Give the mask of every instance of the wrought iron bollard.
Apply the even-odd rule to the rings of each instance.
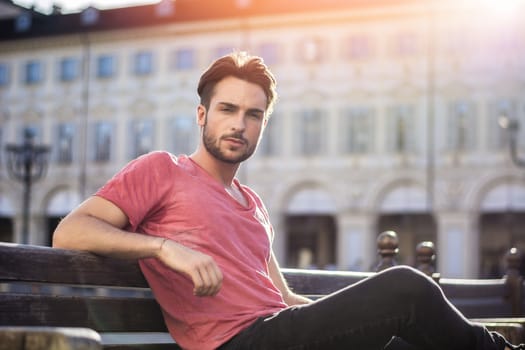
[[[435,263],[436,256],[434,243],[430,241],[424,241],[419,243],[416,247],[416,262],[417,260],[416,268],[430,277],[431,277],[437,282],[439,282],[440,274],[436,272]]]
[[[390,267],[397,265],[396,256],[399,251],[399,241],[396,232],[388,230],[390,231],[385,231],[380,234],[377,239],[378,254],[380,255],[380,261],[376,267],[374,271],[378,272]]]
[[[521,252],[516,248],[511,248],[506,255],[505,259],[507,264],[506,275],[504,276],[506,288],[505,298],[511,305],[513,316],[522,316],[523,277],[520,273],[520,268],[522,256]]]

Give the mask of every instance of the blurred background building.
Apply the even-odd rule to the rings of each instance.
[[[422,241],[434,241],[438,255],[437,270],[445,277],[500,277],[503,270],[503,255],[512,245],[525,251],[525,170],[510,161],[507,134],[497,123],[501,115],[519,121],[518,151],[525,155],[525,6],[522,1],[458,0],[166,0],[150,5],[104,10],[89,7],[79,13],[64,14],[57,6],[48,15],[1,0],[0,11],[0,241],[23,242],[23,184],[8,175],[6,145],[22,143],[24,131],[31,130],[35,144],[50,146],[47,175],[32,186],[28,243],[50,246],[52,230],[63,216],[101,186],[130,159],[154,149],[166,149],[176,154],[193,152],[199,138],[194,115],[197,103],[196,86],[199,76],[212,60],[237,49],[262,56],[278,79],[279,100],[257,154],[240,168],[239,178],[260,193],[270,211],[276,233],[274,248],[283,266],[370,270],[376,262],[376,238],[381,231],[395,230],[400,238],[400,263],[414,264],[415,245]]]

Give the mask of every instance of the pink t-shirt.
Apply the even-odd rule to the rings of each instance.
[[[268,269],[273,231],[266,211],[259,197],[251,190],[235,181],[248,201],[248,207],[244,207],[231,197],[221,184],[186,156],[176,157],[166,152],[153,152],[130,162],[95,194],[115,203],[129,218],[129,230],[150,235],[168,238],[213,257],[223,273],[223,284],[219,293],[212,297],[197,297],[193,295],[193,285],[189,278],[171,270],[155,258],[140,260],[141,268],[163,310],[165,321],[171,334],[182,348],[190,350],[203,350],[214,349],[254,322],[258,317],[274,313],[286,307],[281,294],[270,278]]]

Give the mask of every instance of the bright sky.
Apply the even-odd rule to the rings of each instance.
[[[39,11],[47,13],[51,11],[53,3],[58,5],[63,8],[63,12],[78,12],[90,6],[96,7],[102,9],[135,5],[153,3],[159,2],[159,0],[15,0],[14,2],[20,5],[27,7],[33,6],[34,4]]]

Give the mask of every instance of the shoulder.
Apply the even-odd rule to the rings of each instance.
[[[167,151],[162,151],[158,150],[160,151],[153,151],[140,156],[136,159],[137,161],[152,162],[158,161],[159,162],[166,162],[168,161],[177,163],[176,162],[178,161],[178,157],[174,155]]]
[[[254,200],[256,202],[258,206],[263,207],[265,207],[261,198],[257,193],[257,192],[248,186],[247,185],[239,184],[239,185],[242,189],[244,191],[250,195]]]
[[[179,162],[179,158],[169,152],[165,151],[153,151],[146,154],[140,156],[129,162],[128,166],[133,167],[153,167],[153,168],[169,166],[170,165],[177,166]]]

